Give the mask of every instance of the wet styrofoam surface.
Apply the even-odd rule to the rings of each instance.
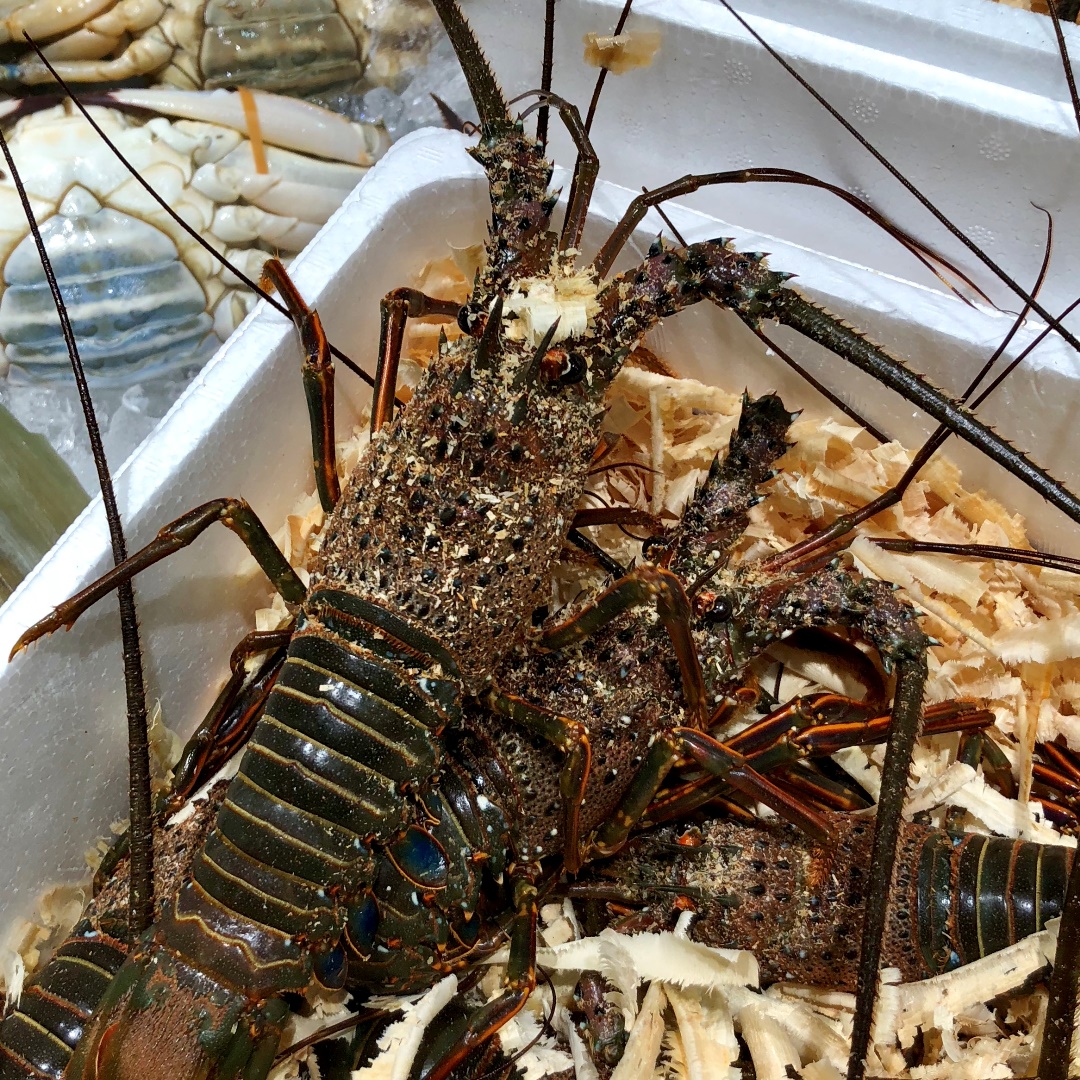
[[[0,670],[0,722],[4,744],[0,853],[9,884],[0,898],[0,932],[13,915],[28,914],[44,881],[79,876],[87,844],[124,812],[124,709],[115,604],[102,604],[68,633],[56,635]],[[131,547],[145,543],[163,523],[209,498],[242,495],[267,522],[279,522],[301,492],[311,489],[310,448],[296,346],[287,320],[261,307],[226,346],[116,480]],[[381,295],[408,281],[425,261],[482,238],[487,214],[487,184],[456,134],[430,132],[411,136],[390,152],[293,267],[297,285],[322,312],[332,341],[372,370]],[[710,0],[639,1],[643,16],[668,11],[667,58],[639,77],[637,107],[602,104],[596,134],[606,172],[627,187],[600,186],[583,248],[590,255],[636,189],[700,167],[731,167],[714,156],[728,139],[711,126],[702,137],[704,75],[727,70],[738,87],[738,58],[725,68],[726,40],[708,19],[727,14]],[[235,536],[213,528],[195,546],[145,574],[137,586],[150,696],[161,700],[167,723],[186,734],[197,722],[220,686],[230,648],[250,626],[251,612],[268,595],[258,572]],[[780,210],[751,232],[690,210],[673,210],[674,221],[689,240],[722,235],[773,253],[773,266],[796,272],[807,291],[951,389],[1001,339],[1011,319],[966,307],[952,297],[775,239],[789,216]],[[660,353],[681,359],[686,374],[759,392],[778,388],[792,406],[813,403],[813,395],[762,351],[738,322],[703,306],[669,321],[649,342]],[[1080,461],[1074,424],[1062,404],[1073,392],[1077,360],[1051,341],[984,415],[1074,485]],[[106,530],[96,502],[0,612],[0,654],[24,628],[111,565]],[[911,442],[924,427],[909,406],[878,397],[862,377],[826,358],[823,377],[892,434]],[[999,478],[973,454],[962,454],[973,475],[1035,518],[1035,535],[1063,548],[1077,531]],[[495,13],[490,0],[468,3],[500,71],[522,3],[512,0]],[[582,27],[603,28],[613,22],[614,0],[564,0],[559,9],[566,49]],[[349,431],[362,395],[351,375],[339,375],[339,432]],[[850,0],[842,5],[864,34],[883,14],[880,5]],[[811,3],[790,3],[809,24],[794,37],[825,33]],[[662,224],[650,216],[626,256],[642,253]],[[794,354],[821,363],[817,351],[780,330],[778,340]],[[669,140],[645,150],[634,117]],[[691,94],[689,102],[667,114],[658,105],[669,92]],[[923,6],[910,4],[899,21],[919,25]],[[560,90],[576,97],[592,76],[581,77]],[[718,206],[707,197],[701,204],[722,218]],[[790,164],[774,155],[759,164]],[[670,60],[678,45],[678,79]],[[829,223],[821,240],[841,231]],[[862,259],[862,246],[842,253]]]

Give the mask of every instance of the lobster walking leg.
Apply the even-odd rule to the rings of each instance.
[[[375,391],[371,409],[370,428],[372,435],[392,419],[403,338],[407,319],[434,316],[456,317],[460,308],[456,302],[437,299],[411,288],[400,288],[390,292],[380,301],[380,343],[375,379]]]
[[[334,369],[328,340],[317,312],[306,304],[281,261],[271,258],[264,265],[261,284],[266,288],[276,288],[281,295],[298,335],[304,355],[302,378],[311,427],[313,460],[317,490],[323,510],[329,514],[340,498],[340,486],[336,467]]]
[[[690,605],[677,574],[653,565],[644,565],[625,575],[569,620],[542,633],[537,644],[544,650],[555,650],[579,643],[610,624],[627,610],[653,602],[670,638],[679,663],[683,694],[694,727],[677,728],[655,742],[658,749],[643,767],[625,803],[621,804],[612,828],[605,831],[605,846],[616,843],[635,822],[632,813],[640,814],[680,751],[691,754],[708,770],[764,802],[820,839],[829,834],[824,823],[751,768],[743,757],[701,731],[706,719],[706,696],[703,676],[691,630]],[[564,856],[571,871],[579,868],[581,858],[569,847]]]
[[[455,1047],[425,1075],[424,1080],[446,1080],[452,1069],[478,1046],[490,1038],[508,1021],[519,1012],[536,986],[537,910],[537,893],[533,884],[524,878],[519,878],[514,887],[515,911],[510,931],[509,957],[506,975],[506,988],[502,994],[476,1011],[461,1034]]]
[[[193,794],[200,784],[248,739],[284,661],[285,651],[295,627],[291,624],[279,630],[250,632],[234,649],[230,659],[230,677],[204,719],[188,741],[175,768],[170,803],[176,809]],[[270,650],[274,652],[245,687],[245,660]]]
[[[759,772],[784,771],[805,758],[830,755],[847,746],[883,741],[887,738],[890,716],[862,703],[831,694],[820,694],[788,703],[725,741],[729,748],[743,754]],[[723,778],[705,777],[667,788],[648,807],[644,823],[650,825],[683,817],[721,795],[729,793],[730,787]],[[979,732],[995,722],[993,712],[968,703],[949,701],[927,707],[923,734],[934,735],[956,731]]]
[[[560,775],[560,789],[564,811],[563,837],[566,848],[564,858],[567,867],[572,873],[579,869],[582,861],[579,823],[580,807],[585,791],[591,763],[591,751],[588,728],[581,722],[557,715],[511,695],[493,692],[487,702],[494,712],[507,717],[546,740],[567,756]]]
[[[306,587],[278,548],[266,528],[243,499],[222,498],[205,503],[165,526],[153,541],[74,596],[57,606],[51,614],[24,632],[13,647],[12,656],[39,638],[62,628],[68,628],[95,603],[142,571],[192,543],[212,524],[220,522],[241,538],[276,590],[288,603],[300,603],[306,595]]]
[[[690,716],[698,726],[704,726],[707,711],[703,676],[690,630],[690,605],[678,577],[670,571],[646,564],[627,574],[571,618],[543,632],[536,643],[540,649],[554,651],[576,644],[591,636],[626,611],[653,602],[671,640],[680,666],[684,696]]]

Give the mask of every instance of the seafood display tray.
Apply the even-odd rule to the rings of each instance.
[[[5,744],[0,846],[8,883],[0,903],[0,934],[17,916],[29,917],[45,882],[80,877],[87,847],[126,811],[124,708],[116,607],[100,604],[70,632],[56,635],[0,669],[0,723]],[[130,548],[145,544],[162,524],[203,501],[225,495],[243,496],[272,528],[313,485],[299,351],[288,321],[261,303],[115,479]],[[428,131],[408,136],[371,172],[292,268],[299,290],[322,313],[331,341],[372,371],[378,336],[378,300],[388,289],[411,282],[424,263],[482,240],[489,208],[485,177],[465,152],[468,140],[453,133]],[[801,288],[946,387],[954,387],[1004,337],[1013,317],[966,305],[932,287],[910,283],[847,250],[840,258],[813,251],[813,237],[779,240],[783,215],[757,232],[731,225],[708,198],[695,209],[672,209],[671,218],[687,240],[733,235],[739,247],[770,251],[772,265],[799,274]],[[194,547],[172,557],[137,581],[137,594],[151,700],[160,699],[166,724],[186,736],[214,699],[227,657],[267,595],[264,582],[239,541],[224,530],[210,530]],[[641,184],[670,179],[672,161],[682,169],[731,167],[731,162],[704,162],[721,137],[708,122],[721,105],[698,101],[682,126],[669,124],[668,138],[642,176],[636,140],[650,138],[672,118],[647,109],[670,89],[724,64],[722,36],[708,20],[727,14],[711,0],[640,1],[643,26],[663,8],[667,44],[631,95],[638,107],[601,108],[596,136],[605,175],[628,185],[599,184],[583,247],[592,253]],[[793,406],[815,408],[822,403],[727,314],[701,306],[672,319],[646,342],[689,376],[758,393],[775,388]],[[1067,348],[1051,341],[1009,383],[985,417],[1068,483],[1080,472],[1080,436],[1063,409],[1046,407],[1072,393],[1077,363]],[[0,612],[0,650],[5,654],[26,627],[107,569],[112,559],[100,500],[95,500]],[[952,447],[971,486],[984,485],[1031,517],[1036,539],[1064,548],[1070,531],[1034,497],[964,448]],[[911,443],[926,426],[909,405],[879,397],[869,379],[833,369],[831,380],[855,406],[896,437]],[[612,24],[615,0],[560,4],[560,54],[580,56],[580,29]],[[497,15],[488,10],[496,0],[473,0],[468,6],[500,72],[519,0]],[[350,432],[367,393],[357,379],[341,370],[338,379],[338,435]],[[820,350],[777,330],[778,343],[819,371],[833,362]],[[650,213],[627,248],[626,262],[645,251],[664,224]],[[873,24],[885,6],[850,0],[842,6]],[[778,136],[768,163],[792,165]],[[624,121],[635,114],[646,120],[627,143]],[[700,146],[687,132],[690,120],[710,133]],[[924,5],[908,4],[899,21],[915,19]],[[581,88],[570,77],[561,92],[581,98]],[[1037,334],[1034,325],[1018,334],[1017,348]],[[795,35],[827,37],[822,28],[805,27]],[[814,4],[791,3],[809,22]],[[747,60],[729,57],[733,80]]]

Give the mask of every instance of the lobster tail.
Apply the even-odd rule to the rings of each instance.
[[[241,1080],[267,1075],[277,1051],[289,1007],[278,998],[256,1002],[237,988],[227,987],[154,945],[133,955],[114,979],[64,1075],[71,1080]]]
[[[126,958],[126,947],[120,942],[83,925],[58,949],[49,965],[29,981],[18,1004],[0,1023],[0,1080],[28,1080],[45,1077],[60,1080],[98,1002]]]

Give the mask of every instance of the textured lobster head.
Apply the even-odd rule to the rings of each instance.
[[[288,1009],[280,999],[257,1001],[242,993],[224,986],[155,946],[134,953],[113,981],[65,1074],[71,1080],[242,1080],[265,1076],[273,1063]]]

